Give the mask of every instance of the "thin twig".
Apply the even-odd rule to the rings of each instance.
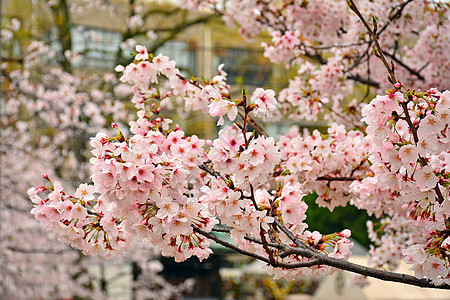
[[[399,65],[406,69],[408,72],[414,75],[419,79],[423,81],[425,81],[425,78],[418,72],[414,70],[410,67],[407,65],[393,54],[388,53],[387,51],[383,51],[383,55],[384,54],[388,56]]]
[[[378,36],[387,29],[387,27],[391,24],[393,20],[400,18],[403,11],[406,6],[414,0],[408,0],[400,5],[400,6],[396,13],[390,17],[388,22],[378,31]]]
[[[204,171],[213,176],[217,178],[219,177],[223,180],[225,181],[225,179],[219,172],[211,170],[206,164],[209,162],[205,162],[201,165],[198,165],[199,168]]]
[[[319,98],[319,103],[326,108],[339,117],[350,124],[351,124],[362,132],[364,132],[364,128],[360,126],[349,120],[341,114],[340,113],[335,111],[333,108],[326,104],[322,101]]]
[[[350,176],[351,178],[358,169],[359,171],[360,166],[361,168],[363,164],[367,161],[367,157],[365,158],[363,158],[358,165],[357,167],[356,165],[355,169],[354,167],[350,174]]]
[[[402,109],[405,114],[405,118],[404,119],[407,123],[413,136],[414,141],[416,144],[419,143],[419,139],[416,127],[414,125],[411,120],[406,102],[402,102],[401,105]],[[436,183],[436,185],[434,188],[439,204],[444,202],[444,198],[441,192],[439,187],[439,183]],[[428,164],[425,158],[420,155],[419,156],[419,162],[420,162],[422,166],[427,166]]]
[[[256,131],[259,135],[268,136],[268,134],[262,126],[263,125],[261,125],[251,117],[252,116],[247,115],[247,118],[250,124]],[[239,112],[238,110],[238,114],[240,118],[244,120],[245,117],[240,110]]]
[[[66,252],[75,252],[78,250],[73,249],[73,248],[59,249],[49,249],[29,248],[25,248],[10,246],[6,248],[11,251],[15,252],[27,254],[54,254],[58,255],[62,254]]]
[[[276,262],[275,260],[273,251],[268,247],[268,243],[264,234],[264,231],[261,224],[260,225],[260,236],[262,243],[262,245],[264,249],[267,253],[269,257],[269,259],[272,265]],[[252,184],[250,184],[250,189],[251,195],[250,193],[250,198],[256,210],[259,211],[261,210],[258,206],[256,202],[254,191]]]
[[[378,40],[378,35],[374,32],[360,12],[356,6],[356,5],[353,0],[346,0],[349,5],[350,9],[354,11],[355,13],[359,18],[371,36],[378,54],[379,59],[380,59],[387,70],[389,74],[391,84],[395,86],[395,83],[397,83],[397,79],[396,79],[394,71],[390,66],[386,60],[385,56],[384,56],[382,48]]]
[[[281,231],[286,234],[291,241],[298,247],[302,248],[303,249],[312,250],[316,252],[317,252],[317,250],[310,247],[301,241],[296,237],[294,235],[291,231],[287,228],[276,218],[274,218],[274,222]]]

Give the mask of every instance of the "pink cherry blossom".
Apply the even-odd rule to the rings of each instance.
[[[261,88],[257,88],[252,95],[251,100],[250,98],[251,103],[253,103],[258,107],[255,111],[256,114],[260,116],[264,116],[268,118],[272,117],[272,112],[276,109],[277,101],[275,98],[275,92],[272,90],[265,90]]]
[[[53,176],[44,176],[48,186],[28,190],[34,206],[31,212],[43,227],[87,254],[107,257],[126,251],[144,240],[161,249],[161,253],[181,262],[195,255],[202,261],[211,254],[210,244],[213,240],[265,262],[269,273],[291,280],[299,276],[331,274],[336,266],[346,270],[351,247],[350,230],[327,234],[307,231],[305,194],[317,194],[316,204],[329,209],[350,204],[379,218],[379,226],[368,223],[370,237],[374,243],[370,250],[370,262],[373,267],[395,269],[404,255],[418,277],[426,277],[424,285],[449,283],[447,248],[449,204],[448,170],[449,160],[449,93],[432,87],[445,88],[448,81],[446,46],[448,24],[441,20],[449,14],[445,6],[409,1],[393,4],[373,0],[357,4],[364,17],[373,16],[375,29],[364,25],[352,12],[359,11],[353,1],[331,2],[316,1],[279,3],[230,0],[227,5],[217,5],[213,2],[189,1],[183,5],[191,7],[212,8],[223,16],[228,24],[238,25],[243,36],[248,39],[266,30],[272,41],[263,44],[265,56],[275,63],[282,63],[295,73],[276,98],[274,90],[257,87],[248,101],[245,91],[238,97],[227,83],[226,66],[219,66],[217,73],[203,80],[184,76],[173,61],[163,54],[149,55],[145,47],[138,44],[135,60],[126,66],[117,66],[121,83],[132,85],[130,94],[137,113],[122,132],[125,122],[113,126],[117,134],[98,133],[91,141],[93,157],[89,161],[93,186],[81,184],[72,196]],[[57,157],[55,150],[67,144],[73,125],[81,123],[86,132],[93,134],[127,107],[119,102],[105,107],[99,101],[111,97],[98,86],[84,95],[75,91],[85,84],[58,71],[38,86],[30,80],[30,73],[10,73],[17,88],[37,96],[31,101],[23,101],[19,95],[12,95],[7,108],[17,115],[23,110],[53,127],[61,126],[65,130],[35,142],[53,147],[48,163]],[[220,129],[217,138],[207,141],[187,134],[164,113],[171,108],[184,115],[193,111],[218,118],[218,125],[225,125],[225,116],[233,123]],[[322,120],[327,130],[310,132],[296,127],[276,139],[269,136],[258,118],[269,120],[311,121]],[[41,53],[52,50],[35,44],[25,64],[34,65]],[[127,20],[131,30],[143,23],[141,15],[135,14]],[[25,133],[29,127],[21,120],[13,120],[11,127]],[[214,230],[229,235],[236,247],[213,235]],[[58,92],[48,90],[45,85],[58,78]],[[59,163],[77,165],[73,153]],[[368,85],[364,97],[355,91],[360,84]],[[312,263],[308,268],[288,267],[299,263]],[[132,38],[122,43],[123,49],[136,43]],[[394,276],[387,271],[378,271],[387,276]],[[86,118],[91,120],[88,125],[81,122]],[[393,63],[386,67],[389,56]],[[132,12],[141,10],[138,4]]]

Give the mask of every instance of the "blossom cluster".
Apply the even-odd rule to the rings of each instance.
[[[229,233],[237,249],[268,262],[267,272],[284,278],[331,273],[335,270],[328,265],[318,264],[295,268],[288,267],[315,261],[310,257],[282,251],[295,246],[322,258],[348,259],[352,245],[349,230],[328,234],[308,231],[305,221],[308,206],[302,200],[307,193],[316,193],[318,204],[332,209],[349,203],[382,219],[378,224],[368,223],[369,233],[374,244],[370,251],[372,265],[395,268],[403,256],[418,277],[425,277],[435,284],[450,284],[449,261],[450,204],[449,177],[450,91],[444,91],[448,82],[448,5],[426,1],[366,1],[358,4],[362,16],[358,18],[349,12],[356,9],[352,1],[295,0],[286,2],[253,0],[236,1],[194,0],[183,3],[188,8],[208,8],[222,15],[228,24],[238,24],[242,35],[249,39],[268,29],[272,41],[263,44],[266,56],[273,62],[299,69],[297,74],[277,97],[274,90],[257,88],[249,98],[244,88],[240,100],[232,97],[222,64],[212,79],[186,78],[169,58],[161,54],[155,56],[138,44],[132,64],[115,68],[122,74],[116,94],[127,95],[127,84],[131,85],[132,102],[137,109],[137,118],[131,121],[128,139],[119,129],[116,137],[102,132],[91,140],[93,157],[90,161],[93,185],[81,184],[73,195],[64,191],[61,184],[46,177],[50,186],[30,188],[29,195],[35,205],[32,212],[45,228],[54,232],[63,240],[83,250],[86,254],[110,256],[143,241],[160,247],[161,253],[181,261],[195,255],[201,260],[208,257],[214,230]],[[37,95],[32,101],[10,101],[10,110],[18,114],[23,103],[33,116],[65,131],[86,118],[95,126],[82,127],[82,133],[98,132],[97,128],[106,124],[105,112],[115,119],[124,108],[110,101],[110,95],[96,89],[88,93],[77,91],[83,82],[60,71],[53,71],[50,76],[44,76],[42,84],[31,84],[30,73],[11,73],[21,93]],[[218,125],[223,126],[215,140],[210,141],[187,135],[163,115],[165,110],[176,105],[184,111],[198,110],[218,120]],[[268,136],[257,120],[275,120],[287,115],[292,120],[316,120],[323,117],[330,122],[326,135],[318,132],[301,134],[295,129],[277,139]],[[42,53],[52,53],[51,49],[35,43],[25,63],[28,67],[39,61]],[[127,21],[130,30],[136,30],[144,24],[137,5]],[[54,141],[46,140],[37,143],[64,145],[71,137],[57,131]],[[383,64],[373,56],[385,56],[392,60],[387,81]],[[356,83],[366,84],[365,96],[353,101]],[[135,40],[129,39],[121,44],[122,50],[135,46]],[[87,100],[107,103],[107,109],[99,109]],[[64,53],[69,61],[80,57],[71,51]],[[57,92],[45,88],[52,82],[59,83]],[[378,95],[366,105],[362,104],[375,91]],[[15,122],[14,127],[26,131],[25,123]],[[1,31],[7,39],[15,28],[13,23],[10,31]],[[395,86],[385,94],[383,90],[390,84]],[[403,84],[392,79],[394,71]],[[61,114],[55,114],[49,107],[55,107]],[[104,78],[114,84],[115,77]],[[371,25],[363,24],[364,20],[372,20]]]
[[[194,254],[200,257],[209,255],[208,243],[195,235],[191,224],[196,224],[200,227],[212,227],[214,223],[207,213],[185,195],[188,191],[187,182],[197,174],[187,171],[192,165],[196,166],[202,160],[197,153],[201,148],[199,139],[193,138],[182,143],[182,131],[175,131],[165,137],[161,134],[151,134],[145,137],[138,134],[128,141],[123,141],[120,135],[114,139],[100,133],[92,141],[94,158],[91,160],[94,186],[80,185],[73,196],[65,195],[59,184],[55,183],[46,199],[42,199],[39,195],[45,188],[31,189],[29,193],[34,203],[39,205],[32,211],[43,225],[57,231],[63,239],[82,249],[87,254],[93,255],[100,254],[108,256],[112,250],[119,252],[127,245],[127,239],[144,237],[155,245],[163,245],[162,254],[175,256],[177,260],[183,260]],[[94,191],[101,194],[97,199],[92,195]]]
[[[413,222],[408,228],[412,237],[402,238],[399,230],[389,231],[381,239],[397,240],[404,247],[409,247],[402,254],[415,256],[415,252],[426,248],[427,257],[423,259],[407,259],[419,277],[424,275],[438,283],[449,281],[448,272],[442,272],[426,266],[430,264],[439,269],[449,265],[448,256],[448,244],[444,242],[448,237],[450,199],[448,162],[450,158],[448,147],[450,130],[450,91],[445,91],[441,93],[434,89],[423,92],[405,90],[398,83],[399,90],[391,92],[384,96],[378,96],[369,104],[363,108],[364,121],[368,124],[366,132],[372,141],[369,159],[373,175],[351,185],[351,190],[360,195],[354,202],[356,206],[378,215],[385,214],[392,216],[396,222],[390,221],[388,223],[398,224],[398,219],[403,219],[404,225]],[[419,225],[423,230],[413,229]],[[380,243],[383,248],[388,242]]]
[[[371,145],[370,139],[359,131],[346,131],[344,126],[333,123],[329,129],[327,135],[322,135],[317,129],[310,135],[303,136],[294,128],[288,135],[280,136],[278,144],[280,148],[282,160],[278,178],[281,182],[301,182],[303,191],[317,193],[318,197],[316,201],[318,205],[326,207],[332,211],[336,206],[344,206],[358,195],[349,190],[351,182],[359,177],[365,177],[369,171],[365,162],[368,158]],[[333,180],[339,178],[344,180]]]
[[[279,250],[267,248],[263,240],[287,244],[292,244],[292,237],[275,231],[278,221],[297,239],[315,251],[339,259],[348,259],[352,244],[347,238],[351,231],[325,235],[308,231],[305,223],[307,207],[302,198],[311,191],[318,194],[318,204],[330,209],[350,203],[375,215],[388,214],[382,236],[371,233],[375,246],[371,251],[374,265],[396,267],[402,254],[408,256],[418,276],[425,276],[437,283],[448,282],[448,274],[441,270],[448,265],[448,165],[449,153],[445,146],[448,142],[449,118],[448,91],[411,92],[399,84],[385,96],[378,96],[362,109],[364,120],[368,125],[366,131],[346,130],[344,126],[333,123],[325,136],[316,130],[311,134],[302,135],[295,129],[276,140],[256,133],[259,129],[251,115],[269,118],[277,106],[275,92],[257,88],[248,100],[244,89],[241,99],[231,99],[227,93],[226,75],[221,68],[213,81],[185,79],[169,58],[162,55],[152,57],[143,46],[137,46],[135,61],[126,67],[117,67],[123,74],[120,80],[133,84],[133,102],[138,109],[137,120],[130,122],[131,137],[127,139],[115,123],[117,137],[101,133],[91,140],[93,158],[90,159],[93,186],[81,184],[73,196],[65,193],[59,183],[30,189],[29,194],[36,206],[32,211],[43,226],[56,232],[64,240],[92,255],[99,254],[107,256],[122,251],[137,241],[144,241],[159,246],[163,255],[173,256],[179,262],[196,255],[201,261],[211,253],[210,240],[204,234],[212,231],[219,222],[225,226],[236,244],[244,251],[289,264],[305,262],[309,259],[298,255],[282,256]],[[183,98],[188,103],[199,103],[200,109],[223,122],[224,115],[235,124],[222,128],[216,140],[206,141],[195,136],[188,136],[177,126],[170,128],[171,121],[162,115],[164,103],[174,97]],[[278,277],[292,278],[308,274],[318,275],[333,272],[332,267],[318,265],[308,268],[283,269],[268,265],[268,272]],[[238,115],[255,129],[252,133],[236,119]],[[427,257],[418,259],[415,251],[427,252]],[[261,237],[261,243],[255,243],[248,237]],[[162,84],[165,88],[158,89],[155,84]],[[391,253],[388,260],[382,253]]]
[[[145,48],[138,46],[135,61],[126,67],[118,67],[118,71],[123,71],[121,81],[133,83],[133,102],[138,109],[138,120],[130,122],[131,137],[127,139],[114,123],[118,136],[99,133],[91,141],[93,158],[90,159],[93,185],[80,185],[74,194],[70,195],[63,191],[59,183],[51,183],[51,187],[30,188],[29,194],[36,206],[32,211],[44,227],[57,233],[61,238],[91,255],[100,254],[106,256],[119,253],[137,241],[145,241],[160,247],[162,255],[173,256],[178,262],[194,256],[204,259],[211,253],[210,242],[201,232],[210,232],[219,221],[230,229],[231,237],[246,251],[267,255],[264,245],[245,242],[246,237],[260,235],[287,243],[289,236],[276,234],[272,225],[276,218],[286,226],[301,240],[317,251],[338,258],[348,258],[352,244],[348,239],[349,231],[337,234],[324,235],[307,231],[305,222],[307,206],[302,200],[305,193],[301,184],[277,180],[281,168],[285,168],[285,164],[281,162],[282,150],[273,138],[250,132],[238,122],[221,130],[217,139],[210,143],[195,136],[186,136],[179,127],[169,128],[171,121],[161,115],[164,102],[171,97],[182,97],[203,103],[203,109],[214,117],[228,116],[231,121],[235,120],[238,111],[251,121],[250,115],[269,117],[276,107],[275,93],[270,90],[256,89],[248,101],[244,90],[242,100],[232,100],[226,93],[225,73],[220,70],[214,80],[201,82],[187,79],[181,76],[173,61],[162,55],[154,57],[146,52]],[[297,256],[283,257],[277,253],[273,253],[279,260],[287,263],[306,261],[306,257]],[[332,127],[329,135],[338,140],[346,135],[342,128]],[[315,274],[331,272],[331,268],[317,266]],[[300,272],[289,270],[277,274],[288,277]],[[166,83],[167,90],[156,88],[156,83]],[[293,173],[302,172],[291,168]]]

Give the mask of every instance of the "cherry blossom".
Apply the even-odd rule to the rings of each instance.
[[[168,56],[148,54],[143,46],[137,46],[133,62],[115,69],[122,74],[120,81],[131,85],[132,97],[137,113],[125,134],[114,124],[117,134],[98,132],[91,142],[90,172],[94,187],[82,183],[73,195],[56,180],[44,175],[47,184],[28,190],[34,206],[32,212],[41,225],[86,254],[108,257],[125,252],[143,241],[159,247],[162,254],[181,262],[195,255],[201,261],[212,253],[212,241],[267,263],[266,270],[277,278],[293,279],[299,276],[332,274],[338,268],[365,275],[427,287],[449,288],[449,173],[449,91],[445,91],[448,74],[448,60],[444,51],[448,33],[438,17],[449,15],[445,5],[430,6],[426,1],[367,2],[355,4],[352,0],[339,2],[297,1],[287,3],[247,0],[218,5],[217,1],[187,1],[186,6],[212,9],[223,16],[228,24],[238,23],[242,35],[248,39],[267,29],[273,42],[263,44],[266,56],[274,62],[297,68],[297,73],[276,98],[274,90],[256,88],[249,100],[245,88],[240,97],[232,97],[221,65],[212,79],[185,78]],[[369,261],[374,268],[395,269],[403,257],[415,273],[415,277],[402,274],[401,279],[391,272],[359,267],[347,261],[351,253],[350,229],[335,233],[310,232],[305,221],[308,208],[302,198],[309,193],[317,194],[317,203],[329,209],[350,204],[378,218],[378,224],[367,223],[372,244]],[[216,139],[209,141],[187,134],[163,114],[174,103],[182,107],[182,112],[198,111],[219,119],[220,130]],[[295,127],[278,138],[269,137],[260,121],[276,121],[282,117],[297,120],[328,120],[328,130],[308,132]],[[354,88],[361,83],[367,87],[365,96],[355,99]],[[228,233],[234,243],[227,242],[217,237],[214,232]],[[35,111],[45,110],[46,103],[37,102],[29,105]],[[57,123],[57,116],[50,113],[45,117],[53,124]],[[95,117],[95,108],[83,108]],[[430,58],[425,59],[418,49],[423,49]],[[70,84],[61,89],[71,91]],[[402,43],[410,38],[411,45]]]

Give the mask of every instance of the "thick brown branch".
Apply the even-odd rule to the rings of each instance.
[[[450,289],[450,285],[443,285],[437,286],[432,283],[431,280],[424,278],[420,279],[414,276],[404,274],[381,270],[364,266],[359,265],[349,262],[345,260],[332,258],[322,254],[316,253],[308,253],[303,249],[298,249],[290,246],[286,246],[284,250],[288,253],[298,254],[304,256],[312,258],[313,257],[319,260],[321,265],[326,265],[334,267],[339,269],[348,271],[366,276],[380,279],[385,281],[389,281],[398,282],[406,284],[429,288],[446,289]]]
[[[3,57],[1,58],[2,62],[9,62],[14,63],[23,64],[23,59],[21,58],[4,57]],[[3,74],[3,69],[2,72]]]
[[[276,262],[276,267],[280,267],[289,269],[303,267],[318,265],[326,265],[351,272],[387,281],[397,282],[427,288],[446,289],[450,289],[450,285],[443,285],[437,286],[432,283],[431,280],[424,278],[418,278],[410,275],[387,271],[377,269],[355,264],[345,260],[333,258],[318,252],[300,246],[294,247],[280,243],[269,243],[266,245],[283,251],[283,257],[291,255],[300,255],[300,256],[309,258],[312,260],[296,264],[287,264]],[[194,231],[208,238],[209,238],[222,245],[240,253],[260,260],[270,264],[270,260],[268,258],[248,252],[220,239],[212,234],[204,231],[198,228],[194,227]],[[246,239],[259,244],[262,244],[263,242],[254,238],[246,237]],[[297,240],[288,229],[286,234],[295,242]],[[227,231],[227,229],[217,229],[221,232]],[[281,228],[285,227],[281,224]]]
[[[287,269],[292,269],[305,267],[309,267],[320,264],[318,259],[313,258],[309,261],[297,263],[289,264],[276,261],[272,261],[269,259],[251,252],[246,251],[228,242],[224,241],[212,234],[201,229],[197,227],[193,227],[194,231],[210,239],[223,246],[233,250],[244,255],[263,261],[272,266]]]

